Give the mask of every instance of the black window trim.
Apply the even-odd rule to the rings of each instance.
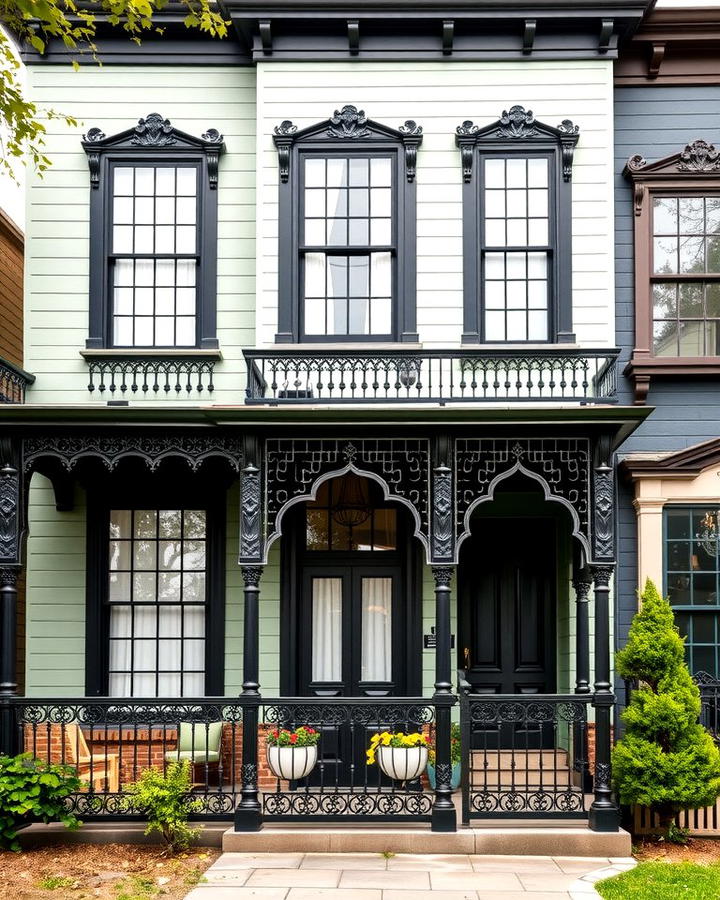
[[[210,129],[198,138],[181,131],[157,113],[151,113],[131,128],[108,138],[99,128],[92,128],[83,137],[82,145],[87,155],[90,173],[89,268],[89,331],[85,348],[89,350],[119,349],[130,354],[161,350],[171,356],[174,351],[203,350],[217,350],[219,346],[217,336],[217,236],[218,202],[217,193],[219,158],[226,148],[222,136],[216,129]],[[198,192],[197,253],[199,257],[196,285],[196,342],[194,346],[116,347],[112,341],[112,310],[110,281],[112,186],[112,168],[119,164],[133,167],[180,164],[190,161],[199,166]]]
[[[111,509],[142,509],[157,508],[206,510],[206,611],[204,696],[220,696],[224,693],[225,667],[225,561],[226,513],[223,499],[209,499],[185,492],[181,498],[170,488],[153,492],[151,497],[136,491],[116,491],[92,501],[90,493],[87,510],[86,653],[85,686],[87,696],[108,696],[109,682],[109,640],[110,606],[108,601],[109,579],[108,557],[109,549],[109,517]]]
[[[574,151],[579,139],[579,127],[566,119],[556,128],[537,121],[532,112],[519,105],[514,105],[495,122],[481,127],[468,120],[456,128],[456,144],[460,150],[463,176],[463,344],[483,344],[484,299],[482,295],[483,223],[482,195],[484,159],[490,156],[527,157],[549,154],[553,160],[550,167],[550,193],[551,263],[549,275],[549,303],[550,329],[547,341],[492,341],[500,344],[575,343],[576,337],[573,328],[572,302],[572,168]]]
[[[416,299],[417,220],[415,179],[417,150],[422,142],[422,128],[409,119],[397,130],[366,118],[364,111],[346,104],[329,119],[300,130],[288,119],[275,128],[273,139],[278,152],[280,181],[279,188],[279,213],[278,257],[282,264],[278,266],[278,330],[275,337],[277,343],[297,344],[303,341],[302,319],[303,291],[300,280],[300,239],[303,208],[300,171],[302,158],[312,154],[377,156],[395,152],[397,160],[394,189],[393,227],[396,250],[393,280],[393,332],[388,342],[418,343]],[[374,335],[313,335],[304,340],[313,343],[379,342]]]

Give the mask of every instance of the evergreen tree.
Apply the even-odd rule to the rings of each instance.
[[[669,602],[661,597],[652,581],[648,579],[641,597],[641,607],[631,624],[627,645],[616,656],[616,668],[623,678],[636,680],[638,684],[622,717],[626,727],[625,735],[614,748],[612,758],[614,779],[621,804],[642,804],[657,813],[663,830],[668,832],[676,814],[679,810],[713,805],[720,794],[720,753],[711,736],[699,723],[700,695],[684,660],[684,640],[680,637]]]

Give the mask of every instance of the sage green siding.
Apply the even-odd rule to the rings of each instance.
[[[105,402],[105,397],[89,395],[87,366],[80,354],[88,335],[89,217],[90,186],[87,159],[80,143],[83,133],[97,125],[109,136],[133,126],[139,118],[157,110],[180,129],[198,136],[213,126],[225,135],[227,151],[220,161],[218,200],[218,336],[224,359],[216,367],[214,394],[191,398],[192,402],[242,402],[244,383],[242,348],[254,345],[255,289],[255,70],[248,67],[83,66],[77,73],[69,65],[29,67],[28,74],[30,96],[41,107],[50,107],[77,117],[78,127],[70,127],[58,119],[48,120],[45,152],[54,163],[41,179],[29,169],[27,189],[25,367],[38,377],[27,398],[32,403],[74,403]],[[179,401],[163,397],[159,404],[188,403],[184,395]],[[132,396],[133,405],[149,401]]]
[[[60,513],[56,511],[54,494],[50,482],[43,476],[35,474],[31,483],[28,514],[29,532],[27,545],[26,630],[26,693],[32,696],[83,696],[85,681],[85,594],[86,526],[84,491],[76,487],[74,511]]]

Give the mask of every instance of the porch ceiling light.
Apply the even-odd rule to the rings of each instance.
[[[714,513],[707,512],[701,522],[700,529],[695,536],[696,539],[707,554],[712,557],[716,557],[718,546],[718,521],[720,518],[720,509]]]
[[[356,527],[364,523],[371,516],[371,509],[366,481],[351,472],[345,475],[340,481],[337,502],[332,508],[331,512],[333,520],[339,525],[347,527]]]

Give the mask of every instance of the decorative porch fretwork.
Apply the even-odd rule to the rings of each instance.
[[[24,441],[25,457],[25,470],[31,469],[41,458],[51,458],[59,461],[67,471],[71,471],[80,460],[88,458],[100,459],[109,471],[114,471],[121,459],[132,457],[142,459],[151,471],[155,471],[164,460],[172,457],[184,459],[192,471],[197,471],[205,460],[211,457],[225,458],[236,473],[240,471],[243,459],[242,441],[237,438],[214,436],[194,437],[162,437],[154,435],[128,437],[85,435],[28,438]]]
[[[491,499],[498,483],[515,473],[521,473],[538,482],[548,498],[557,500],[570,510],[575,522],[575,534],[588,554],[591,546],[589,512],[591,454],[589,440],[585,438],[511,438],[497,438],[458,439],[455,448],[455,461],[457,485],[456,498],[456,524],[459,541],[469,533],[469,515],[480,502]]]
[[[268,439],[266,443],[266,464],[267,548],[281,535],[281,515],[290,504],[310,498],[313,489],[323,477],[339,476],[350,470],[374,478],[384,487],[389,498],[397,500],[410,509],[415,520],[416,533],[427,549],[429,541],[430,448],[427,439]]]

